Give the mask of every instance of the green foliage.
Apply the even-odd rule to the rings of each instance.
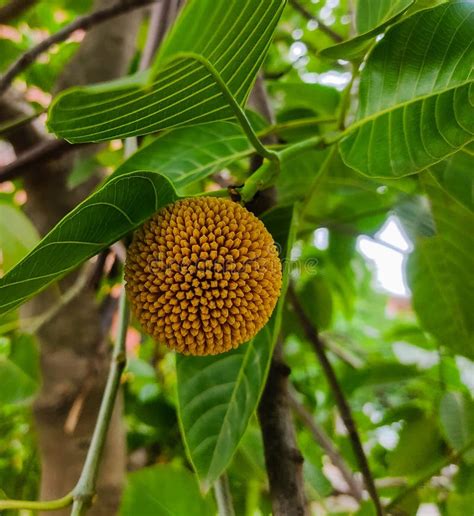
[[[214,515],[216,510],[213,501],[210,497],[203,498],[199,491],[197,483],[190,472],[183,468],[179,468],[171,465],[158,465],[129,474],[126,488],[123,497],[120,512],[120,516],[151,515],[161,516],[178,515],[201,516]]]
[[[432,236],[420,236],[414,254],[410,257],[409,271],[413,292],[413,302],[422,325],[436,337],[440,343],[450,348],[457,353],[474,358],[474,322],[472,316],[472,308],[474,301],[474,291],[472,287],[472,257],[474,250],[474,239],[470,228],[474,227],[474,214],[431,179],[427,179],[425,185],[430,199],[437,232]]]
[[[321,51],[321,56],[336,59],[340,58],[343,59],[358,60],[362,58],[370,46],[373,39],[379,34],[383,32],[385,28],[392,24],[413,4],[415,0],[358,0],[356,14],[356,27],[358,35],[350,39],[339,44],[328,47]]]
[[[0,407],[3,405],[19,403],[31,400],[38,390],[39,384],[39,365],[38,354],[35,342],[33,338],[29,336],[15,336],[12,338],[0,337],[0,376],[2,380],[2,387],[0,390]]]
[[[69,89],[53,97],[47,125],[57,136],[73,142],[107,141],[142,134],[136,153],[124,158],[124,146],[115,141],[82,155],[66,182],[79,192],[103,165],[109,173],[106,180],[41,240],[17,202],[25,198],[21,179],[5,185],[0,194],[0,411],[0,486],[7,496],[35,498],[40,474],[30,408],[39,388],[38,353],[33,338],[17,331],[32,321],[19,319],[16,307],[119,239],[125,239],[158,209],[180,197],[205,194],[229,186],[231,196],[255,173],[256,191],[274,185],[274,190],[259,192],[248,208],[277,205],[261,217],[281,248],[285,283],[277,308],[267,325],[252,341],[222,356],[194,357],[175,355],[142,334],[133,320],[127,344],[129,359],[123,378],[125,414],[130,465],[152,465],[129,474],[120,511],[121,515],[204,515],[217,513],[212,495],[202,496],[224,472],[228,474],[237,514],[270,514],[271,506],[262,440],[255,415],[277,337],[283,340],[284,359],[291,368],[290,384],[351,471],[357,472],[358,465],[321,367],[284,293],[290,276],[306,313],[320,331],[342,389],[352,409],[380,495],[388,501],[427,475],[397,506],[398,511],[414,515],[421,503],[436,503],[442,515],[464,516],[471,510],[474,485],[473,450],[474,341],[472,263],[474,244],[472,67],[474,2],[465,0],[368,0],[329,2],[298,1],[300,5],[336,33],[335,38],[284,0],[190,0],[166,37],[150,70],[105,83]],[[318,512],[375,515],[372,502],[346,505],[339,473],[306,425],[295,417],[296,438],[303,456],[306,496]],[[91,9],[92,1],[54,0],[37,3],[0,33],[0,72],[41,38]],[[24,94],[46,103],[61,72],[80,43],[69,41],[56,47],[20,75]],[[283,162],[272,167],[255,152],[255,133],[235,122],[236,111],[244,107],[260,69],[274,119],[268,123],[251,110],[245,111],[249,124],[268,148],[277,150]],[[379,288],[377,270],[362,248],[369,243],[400,261],[410,292],[403,298]],[[120,272],[117,262],[98,287],[97,298],[105,314]],[[397,225],[407,238],[406,247],[383,236],[388,223]],[[147,23],[143,23],[137,50],[143,49]],[[261,112],[257,93],[248,106]],[[137,51],[130,71],[135,70],[140,57]],[[429,482],[432,474],[441,476],[441,482]],[[405,487],[393,486],[393,477],[402,482]],[[41,178],[41,163],[32,173]]]
[[[14,265],[19,262],[38,241],[38,235],[33,225],[20,209],[13,204],[5,202],[0,202],[0,248],[2,251],[0,261],[0,270],[5,273]]]
[[[361,74],[360,93],[360,104],[356,122],[348,129],[348,133],[340,144],[342,156],[347,165],[365,174],[375,177],[398,177],[418,172],[452,154],[472,140],[474,115],[471,105],[472,93],[472,76],[471,67],[474,56],[471,43],[474,8],[473,3],[460,0],[450,2],[429,10],[422,11],[392,27],[371,53]],[[450,35],[448,48],[444,34]]]
[[[210,64],[220,76],[236,100],[241,104],[246,100],[258,69],[263,59],[284,4],[284,0],[261,0],[256,8],[252,2],[240,0],[228,4],[209,0],[189,2],[160,51],[151,71],[111,83],[100,85],[73,89],[57,97],[51,108],[48,124],[50,129],[58,135],[72,142],[100,141],[146,134],[162,129],[186,125],[193,125],[232,118],[234,114],[206,63]]]

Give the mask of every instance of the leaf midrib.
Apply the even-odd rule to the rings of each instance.
[[[455,86],[445,88],[434,93],[427,94],[396,104],[372,114],[357,121],[352,124],[341,134],[341,139],[349,135],[353,132],[366,124],[375,120],[380,117],[390,113],[400,108],[435,97],[439,96],[450,91],[458,89],[470,84],[474,84],[474,80],[470,79]],[[444,159],[443,157],[439,159]]]

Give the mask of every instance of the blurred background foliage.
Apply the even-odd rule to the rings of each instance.
[[[448,283],[469,285],[460,268],[440,262],[423,237],[433,234],[435,221],[446,221],[445,257],[454,262],[460,239],[448,233],[472,230],[472,152],[468,149],[432,167],[437,183],[425,174],[394,180],[369,179],[348,168],[336,155],[315,185],[312,180],[331,150],[310,151],[287,164],[276,184],[280,204],[302,202],[300,232],[292,252],[292,277],[302,305],[323,336],[342,388],[350,403],[382,498],[391,499],[420,479],[426,479],[417,489],[409,490],[398,507],[402,514],[425,516],[468,516],[474,514],[474,452],[465,449],[474,439],[474,363],[463,355],[468,345],[444,320],[452,317],[432,294],[432,282],[441,281],[439,296]],[[150,486],[166,482],[162,502],[175,515],[211,514],[216,510],[211,495],[202,500],[181,440],[176,408],[174,356],[131,327],[127,343],[130,359],[123,381],[127,435],[129,476],[122,506],[123,515],[156,514],[156,502],[148,496]],[[286,124],[277,135],[288,143],[325,130],[324,124],[335,124],[343,93],[352,78],[352,64],[345,60],[317,53],[335,41],[318,28],[317,18],[344,40],[371,28],[354,22],[355,0],[301,0],[287,4],[262,71],[278,124]],[[39,384],[38,354],[32,330],[39,321],[20,321],[17,313],[0,318],[0,496],[28,499],[36,496],[41,469],[30,405]],[[290,306],[286,306],[283,318],[284,354],[290,368],[295,400],[330,439],[349,470],[357,471],[358,466],[332,396],[312,348],[299,326]],[[305,459],[304,469],[307,492],[315,514],[373,514],[368,500],[359,504],[347,494],[347,485],[325,450],[316,445],[310,425],[296,413],[297,439]],[[92,8],[89,0],[51,0],[40,2],[8,26],[0,26],[0,70],[45,36]],[[271,510],[259,428],[255,419],[247,430],[228,472],[237,515],[269,514]],[[0,267],[4,273],[33,247],[38,237],[21,207],[26,202],[21,180],[0,183]],[[82,36],[79,32],[32,65],[21,77],[18,86],[38,111],[44,110],[51,100],[51,90],[62,68],[77,49]],[[99,163],[110,173],[121,161],[123,152],[120,142],[113,141],[93,156],[77,164],[70,178],[71,188],[83,183]],[[96,289],[99,303],[113,293],[119,275],[111,273]],[[221,175],[237,181],[248,173],[247,160],[231,164]],[[6,141],[0,140],[0,165],[7,165],[14,157]],[[466,310],[466,320],[472,320],[472,289],[456,311]],[[349,121],[358,107],[354,88],[349,110]],[[410,9],[433,6],[437,1],[416,2]],[[146,25],[140,32],[138,48],[144,44]],[[430,263],[442,271],[429,276]],[[472,249],[464,249],[468,254],[472,271]],[[201,187],[214,188],[211,178]]]

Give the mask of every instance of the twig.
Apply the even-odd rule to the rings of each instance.
[[[9,181],[38,169],[40,164],[47,161],[58,159],[67,153],[78,148],[78,145],[72,145],[64,140],[50,140],[37,144],[29,150],[23,153],[13,162],[3,167],[0,167],[0,182]],[[82,146],[91,144],[78,144]]]
[[[295,10],[299,12],[302,16],[308,20],[315,21],[318,25],[319,29],[332,39],[337,43],[344,41],[342,37],[332,29],[321,21],[318,17],[314,15],[309,11],[297,0],[289,0],[289,2]]]
[[[427,473],[405,489],[396,496],[386,505],[385,509],[388,513],[392,513],[392,512],[400,502],[428,481],[439,472],[442,468],[459,461],[467,451],[474,447],[474,440],[472,440],[458,451],[450,454],[446,457],[442,459]]]
[[[40,110],[28,115],[22,116],[18,118],[0,125],[0,136],[4,134],[8,133],[19,128],[28,123],[29,123],[38,117],[46,112],[46,110]]]
[[[288,395],[288,377],[291,369],[282,361],[282,344],[280,339],[276,346],[265,388],[258,409],[258,416],[263,439],[266,465],[270,488],[273,512],[274,516],[302,516],[307,514],[303,477],[303,458],[297,446]]]
[[[108,429],[120,384],[120,379],[126,363],[126,355],[125,346],[129,315],[129,310],[124,289],[121,295],[119,310],[119,329],[112,357],[112,362],[102,400],[96,424],[83,468],[78,482],[73,491],[74,501],[71,516],[83,516],[90,505],[95,494],[96,484],[100,462],[105,444]]]
[[[156,2],[158,0],[122,0],[111,6],[101,9],[89,14],[81,16],[54,34],[44,40],[34,47],[23,54],[18,60],[13,63],[0,80],[0,95],[4,93],[11,84],[14,78],[34,62],[36,58],[52,46],[65,40],[76,30],[87,30],[92,27],[114,17],[136,9]]]
[[[233,505],[232,497],[230,489],[227,475],[225,473],[221,475],[214,485],[214,490],[218,508],[218,516],[235,516],[235,511]]]
[[[307,338],[311,342],[329,384],[343,421],[346,427],[355,454],[369,494],[373,501],[378,516],[383,516],[384,512],[376,489],[374,481],[350,407],[347,401],[330,362],[327,357],[324,344],[311,320],[307,316],[302,307],[299,301],[292,285],[290,284],[288,292],[289,298],[300,321]]]
[[[362,493],[360,487],[346,463],[344,459],[335,447],[323,429],[317,424],[312,416],[302,403],[300,403],[293,388],[290,388],[288,394],[289,400],[293,409],[310,431],[316,441],[327,454],[334,465],[338,468],[346,483],[349,489],[349,493],[358,501],[362,500]]]
[[[22,509],[30,511],[52,511],[64,508],[70,506],[73,500],[73,495],[70,493],[62,498],[48,501],[34,501],[12,500],[0,500],[0,511],[7,510],[22,510]]]
[[[34,5],[39,0],[12,0],[7,4],[0,8],[0,24],[7,24],[11,21],[19,16],[25,11]]]

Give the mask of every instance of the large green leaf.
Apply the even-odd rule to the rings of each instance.
[[[119,176],[110,181],[80,204],[57,224],[26,257],[0,280],[0,313],[13,309],[83,262],[139,226],[155,212],[163,206],[172,202],[178,197],[167,179],[158,174],[150,172],[134,172]]]
[[[449,443],[456,451],[460,451],[474,441],[474,403],[472,399],[466,395],[459,392],[448,392],[443,397],[440,404],[440,418],[442,427]],[[464,457],[470,464],[474,463],[474,451],[469,451]]]
[[[472,308],[474,304],[474,283],[472,274],[474,250],[474,213],[459,202],[432,180],[426,180],[426,189],[429,196],[437,230],[436,235],[421,237],[417,240],[414,253],[410,256],[408,264],[408,277],[413,296],[413,304],[422,326],[436,337],[439,343],[458,353],[474,359],[474,320],[472,316]]]
[[[128,475],[126,488],[121,502],[120,515],[125,516],[211,516],[217,514],[214,502],[210,496],[203,498],[199,491],[198,484],[190,471],[170,465],[161,464],[134,472]]]
[[[266,378],[274,345],[279,331],[283,302],[287,281],[287,270],[280,300],[270,320],[254,339],[239,348],[218,356],[198,357],[176,355],[178,383],[178,403],[181,428],[188,453],[201,482],[202,488],[207,491],[228,465],[248,425],[249,421],[257,406]],[[278,208],[269,212],[263,220],[275,239],[282,247],[281,255],[286,262],[292,239],[291,223],[292,219],[292,208]]]
[[[356,18],[356,26],[358,35],[344,42],[325,48],[320,53],[322,56],[336,59],[357,59],[363,56],[369,47],[373,39],[390,25],[397,21],[401,16],[414,2],[414,0],[359,0],[357,3]]]
[[[235,0],[231,2],[217,2],[213,0],[194,0],[187,5],[163,46],[150,73],[142,73],[126,79],[88,87],[74,88],[60,95],[52,105],[48,123],[50,130],[71,142],[100,141],[150,133],[167,128],[185,125],[193,125],[232,118],[233,112],[206,63],[210,62],[239,104],[243,104],[247,98],[256,74],[262,62],[284,5],[285,0]],[[196,60],[196,55],[202,56],[203,61]]]
[[[357,119],[340,143],[341,154],[347,165],[367,175],[379,177],[398,177],[420,171],[452,154],[473,139],[474,130],[473,87],[472,64],[474,60],[474,47],[472,39],[472,29],[474,18],[474,2],[457,0],[417,13],[391,28],[371,53],[361,74],[359,99],[360,103]]]
[[[238,125],[227,122],[215,122],[201,126],[181,128],[164,134],[140,149],[121,165],[115,172],[113,177],[136,170],[151,170],[162,174],[171,180],[179,193],[183,193],[183,189],[192,183],[198,181],[223,168],[231,162],[249,155],[254,150]]]

